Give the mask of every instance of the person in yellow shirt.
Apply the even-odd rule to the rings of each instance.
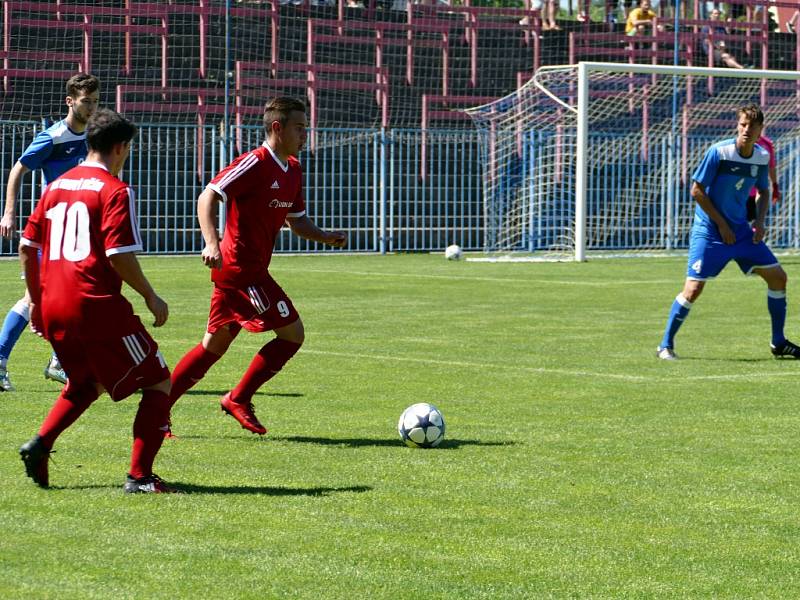
[[[634,35],[646,33],[648,27],[652,27],[654,19],[656,18],[656,13],[651,9],[650,0],[640,0],[639,7],[630,11],[627,18],[625,31],[627,35]]]

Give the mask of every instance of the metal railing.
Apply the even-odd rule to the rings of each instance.
[[[320,129],[310,132],[315,138],[315,153],[306,152],[300,157],[304,168],[304,190],[308,213],[321,228],[346,230],[351,238],[347,250],[357,252],[421,251],[440,250],[454,242],[469,250],[483,248],[483,195],[481,154],[482,138],[479,132],[436,130],[426,132],[426,169],[422,169],[422,130]],[[140,229],[147,254],[199,253],[204,245],[196,217],[196,199],[209,180],[226,164],[225,140],[214,125],[141,124],[122,178],[135,190]],[[0,182],[5,190],[7,172],[42,125],[34,122],[14,123],[4,122],[0,124]],[[37,200],[41,185],[40,178],[27,176],[17,206],[17,228],[21,231]],[[276,241],[276,252],[305,252],[328,251],[328,247],[296,237],[285,227]],[[233,128],[232,136],[238,151],[254,148],[263,142],[263,129],[259,127]],[[1,240],[0,256],[11,256],[17,253],[17,241]]]
[[[484,163],[486,159],[486,139],[477,131],[397,129],[321,129],[314,131],[316,152],[303,152],[304,190],[308,213],[321,228],[346,230],[350,237],[348,251],[378,253],[387,252],[440,251],[453,242],[468,250],[482,250],[493,233],[492,212],[487,213],[484,198]],[[142,124],[122,177],[136,190],[136,206],[146,254],[199,253],[204,245],[196,216],[196,199],[209,180],[227,163],[224,138],[215,126]],[[601,175],[596,172],[589,204],[593,250],[686,248],[694,203],[679,202],[669,220],[658,182],[651,182],[646,202],[639,202],[637,211],[620,216],[614,200],[631,180],[631,165],[622,159],[606,164]],[[555,184],[552,173],[541,163],[547,146],[533,131],[523,149],[520,171],[505,174],[508,196],[519,196],[519,186],[526,180],[532,186],[525,207],[504,209],[509,214],[521,209],[516,218],[520,239],[519,251],[546,251],[558,246],[574,219],[574,192],[571,180]],[[781,148],[780,176],[785,199],[770,213],[770,244],[777,248],[797,248],[800,244],[800,205],[796,183],[800,164],[800,142]],[[0,189],[5,190],[9,170],[43,124],[34,122],[0,122]],[[17,205],[17,229],[21,231],[39,196],[41,175],[25,176]],[[284,227],[276,242],[277,253],[331,251],[326,246],[298,238]],[[255,148],[264,140],[260,127],[242,127],[231,131],[237,150]],[[15,256],[18,240],[0,240],[0,256]],[[706,147],[709,140],[697,139],[692,144]],[[606,231],[607,221],[613,221],[615,227]]]

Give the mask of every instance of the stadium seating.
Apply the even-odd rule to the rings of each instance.
[[[3,4],[4,24],[4,50],[11,53],[15,43],[15,31],[24,30],[37,39],[48,38],[41,35],[41,31],[58,30],[61,36],[65,31],[80,34],[75,45],[82,48],[80,68],[88,72],[93,72],[93,36],[105,33],[121,35],[121,44],[124,48],[122,70],[122,75],[132,75],[134,56],[132,40],[133,36],[143,36],[149,42],[153,35],[160,41],[161,69],[161,85],[167,86],[168,24],[168,12],[166,6],[153,3],[130,3],[124,8],[107,7],[96,5],[69,5],[58,2],[21,2],[5,0]],[[133,19],[156,22],[153,24],[134,23]],[[119,22],[108,22],[109,18]]]
[[[92,71],[103,79],[106,89],[123,88],[121,104],[138,115],[155,118],[160,114],[192,123],[220,113],[226,83],[238,90],[230,99],[240,125],[254,120],[266,93],[297,92],[309,98],[312,126],[396,126],[444,120],[455,126],[462,118],[456,108],[484,98],[501,96],[514,89],[542,64],[563,64],[585,59],[668,64],[673,63],[675,35],[668,31],[632,38],[621,33],[621,26],[584,22],[563,23],[569,31],[542,31],[539,10],[453,5],[405,3],[405,10],[395,10],[384,0],[367,0],[364,8],[348,8],[343,0],[332,6],[317,6],[312,1],[283,5],[276,1],[233,2],[229,13],[232,61],[227,65],[223,49],[226,18],[224,3],[208,0],[121,1],[112,3],[3,0],[4,40],[0,53],[4,98],[19,92],[38,97],[43,86],[60,87],[64,79],[77,70]],[[677,56],[681,64],[710,65],[712,60],[702,48],[710,40],[724,39],[739,60],[761,68],[797,69],[800,65],[800,41],[797,36],[769,33],[767,7],[792,1],[733,0],[745,19],[726,24],[729,34],[702,34],[702,27],[721,23],[692,18],[697,13],[699,0],[681,14]],[[19,117],[10,112],[21,105],[3,98],[0,111],[6,118]],[[149,90],[153,97],[136,99],[134,89]],[[148,102],[156,102],[159,110],[147,110]],[[420,106],[428,105],[427,115],[420,115]]]
[[[237,61],[235,66],[236,124],[243,125],[246,116],[260,117],[263,113],[264,98],[293,91],[307,97],[309,108],[309,125],[315,131],[319,126],[319,109],[318,94],[325,90],[336,90],[346,92],[367,92],[373,95],[376,104],[381,112],[381,126],[386,127],[389,123],[389,82],[388,71],[384,67],[353,64],[321,64],[313,61],[313,44],[308,44],[309,61],[305,63],[273,63]],[[316,146],[315,136],[311,134],[310,147],[313,153]],[[313,20],[309,20],[309,31],[313,26]]]

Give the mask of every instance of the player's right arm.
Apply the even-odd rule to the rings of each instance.
[[[702,185],[696,181],[692,182],[691,194],[693,198],[708,216],[717,226],[721,237],[724,243],[729,244],[735,243],[736,238],[727,221],[716,208],[710,198],[706,193]]]
[[[209,186],[200,195],[198,199],[198,219],[205,244],[205,246],[201,254],[203,262],[207,267],[211,268],[222,269],[222,257],[220,249],[220,240],[219,233],[216,226],[216,218],[218,206],[222,200],[222,196]]]
[[[23,175],[31,170],[18,160],[9,173],[8,178],[4,211],[0,224],[0,236],[10,239],[14,235],[15,207],[16,201],[22,182]]]

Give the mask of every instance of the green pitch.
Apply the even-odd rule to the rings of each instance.
[[[262,440],[219,411],[218,398],[234,384],[266,337],[242,334],[225,358],[174,408],[172,425],[178,439],[165,441],[155,471],[188,493],[178,496],[123,496],[121,488],[128,465],[135,397],[114,405],[105,395],[60,439],[51,469],[52,490],[40,490],[26,478],[16,449],[34,433],[58,391],[41,376],[50,350],[27,331],[12,356],[10,372],[19,392],[0,394],[0,598],[290,598],[327,599],[797,597],[800,592],[799,362],[775,361],[769,354],[769,323],[763,282],[741,276],[733,266],[708,286],[677,339],[678,363],[657,362],[654,355],[669,308],[683,281],[684,259],[597,261],[581,264],[515,264],[447,263],[440,255],[276,257],[273,272],[295,302],[306,324],[307,342],[295,359],[255,397],[258,415],[271,432]],[[145,270],[172,310],[167,326],[153,331],[171,367],[202,337],[211,285],[198,257],[142,259]],[[403,447],[394,429],[402,409],[418,400],[436,403],[446,416],[448,436],[440,449],[425,451]],[[789,338],[800,339],[800,260],[789,257]],[[23,291],[17,262],[1,261],[0,309],[4,313]]]

